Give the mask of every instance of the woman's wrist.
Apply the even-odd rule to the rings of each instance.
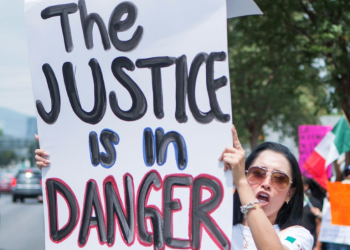
[[[236,186],[238,194],[239,194],[240,199],[242,206],[244,206],[251,202],[255,201],[256,199],[256,198],[253,191],[250,186],[247,180],[243,180],[239,182],[238,186]]]
[[[250,186],[245,176],[243,176],[245,177],[238,180],[234,180],[234,184],[236,187],[238,191],[239,189],[242,188],[250,187]]]

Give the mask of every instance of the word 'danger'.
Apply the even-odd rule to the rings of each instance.
[[[68,238],[80,222],[78,241],[79,248],[87,244],[92,226],[97,228],[98,238],[101,244],[113,245],[117,236],[115,230],[119,228],[120,236],[127,246],[133,245],[136,237],[141,245],[151,246],[155,249],[162,249],[166,246],[178,249],[201,249],[202,227],[206,230],[210,237],[220,249],[230,249],[230,242],[227,237],[217,224],[210,214],[216,210],[223,200],[223,188],[221,182],[215,177],[203,174],[194,178],[190,175],[180,174],[167,175],[163,180],[156,171],[151,171],[145,175],[139,187],[135,198],[135,189],[132,176],[128,174],[124,174],[124,204],[120,197],[118,186],[113,176],[109,176],[104,180],[103,189],[105,204],[104,212],[97,183],[93,180],[87,181],[85,190],[84,204],[78,204],[75,194],[66,183],[58,179],[47,179],[46,184],[48,198],[50,237],[53,242],[62,242]],[[187,187],[190,191],[190,197],[186,197],[190,203],[189,220],[189,239],[178,239],[173,237],[173,227],[172,214],[182,209],[181,200],[172,198],[173,190],[179,187]],[[63,228],[58,229],[57,192],[64,198],[70,211],[68,221]],[[163,201],[161,209],[147,204],[152,188],[157,191],[162,190]],[[202,201],[202,189],[208,190],[211,194],[210,198]],[[146,223],[148,217],[151,221],[151,229],[147,228]],[[95,215],[91,215],[94,209]]]

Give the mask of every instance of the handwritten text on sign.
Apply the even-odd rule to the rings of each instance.
[[[303,167],[304,162],[306,161],[320,141],[321,141],[326,134],[328,132],[332,130],[332,126],[312,125],[303,125],[299,126],[299,165],[303,174],[306,175],[311,178]]]
[[[138,249],[142,246],[156,249],[171,248],[214,249],[230,249],[230,243],[228,236],[232,226],[232,180],[226,178],[216,159],[224,146],[231,144],[230,125],[230,100],[226,57],[227,53],[226,34],[225,1],[207,0],[207,4],[182,1],[126,2],[104,1],[102,6],[97,0],[71,2],[52,0],[42,1],[38,4],[28,1],[27,21],[33,86],[37,109],[41,147],[50,152],[51,168],[43,172],[45,185],[46,249],[55,249],[83,247],[98,249],[104,245]],[[153,107],[153,113],[147,112],[149,107]]]

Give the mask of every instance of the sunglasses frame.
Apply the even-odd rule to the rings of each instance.
[[[289,179],[289,182],[287,187],[283,189],[279,189],[274,186],[272,179],[271,180],[271,185],[276,189],[280,191],[283,191],[287,189],[293,182],[291,181],[291,177],[289,175],[282,171],[276,170],[269,170],[264,167],[258,166],[252,166],[247,170],[245,171],[247,178],[248,182],[253,185],[254,184],[260,184],[265,180],[268,175],[270,175],[270,179],[273,173],[277,173],[286,175]],[[254,183],[250,181],[249,180],[247,174],[248,176],[248,171],[252,168],[258,168],[265,171],[265,176],[260,183]]]

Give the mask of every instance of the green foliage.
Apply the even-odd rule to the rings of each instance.
[[[11,161],[13,161],[17,160],[17,156],[15,152],[13,151],[0,151],[0,166],[5,166],[11,163]]]
[[[299,47],[305,43],[291,31],[289,27],[281,22],[284,17],[277,4],[269,2],[256,1],[265,14],[261,16],[250,16],[229,20],[228,27],[230,71],[232,94],[233,121],[240,132],[241,139],[245,142],[249,142],[253,149],[257,144],[259,139],[263,139],[263,126],[267,124],[287,135],[297,137],[297,131],[298,125],[303,124],[317,123],[317,116],[326,112],[327,96],[326,88],[319,76],[319,70],[312,66],[312,60],[304,56]],[[295,13],[294,19],[303,19],[302,15]]]
[[[295,36],[295,38],[298,43],[296,48],[304,60],[311,62],[316,58],[321,59],[325,62],[324,71],[326,74],[324,81],[335,90],[331,92],[329,108],[340,108],[344,110],[348,118],[350,118],[350,27],[350,2],[346,0],[301,0],[289,1],[277,0],[273,3],[281,14],[281,18],[280,23],[288,28]],[[257,2],[263,10],[272,8],[266,4],[266,1],[258,0]]]

